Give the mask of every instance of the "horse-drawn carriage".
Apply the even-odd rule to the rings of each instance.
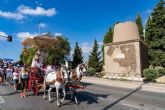
[[[83,75],[85,75],[86,71],[85,65],[83,64],[79,64],[76,69],[72,70],[68,70],[68,69],[64,67],[62,68],[57,68],[57,70],[55,71],[51,71],[47,73],[44,79],[44,99],[46,99],[45,93],[46,91],[47,86],[49,86],[48,93],[48,98],[50,102],[52,101],[51,98],[51,91],[54,87],[56,90],[56,94],[57,104],[59,107],[64,100],[66,95],[66,89],[70,91],[71,92],[71,96],[75,96],[73,97],[76,103],[77,104],[78,104],[77,97],[76,93],[77,95],[76,89],[80,88],[82,89],[85,87],[83,86],[82,86],[80,81]],[[63,98],[60,102],[59,99],[59,90],[62,89],[63,97]]]
[[[29,53],[27,48],[33,48],[35,53],[33,57],[31,65],[28,70],[29,70],[28,86],[28,90],[33,90],[34,94],[36,95],[42,90],[43,86],[45,72],[43,68],[43,61],[46,56],[46,54],[45,50],[49,50],[47,49],[52,46],[55,41],[55,39],[51,38],[49,34],[42,34],[44,35],[40,35],[32,38],[33,37],[29,37],[31,36],[27,37],[24,41],[23,39],[22,44],[24,47],[22,51],[22,54],[26,56],[28,56]]]
[[[54,43],[52,43],[54,39],[50,38],[52,37],[42,36],[43,37],[37,36],[37,37],[25,39],[22,43],[26,48],[27,44],[28,46],[37,47],[38,50],[37,51],[33,58],[31,68],[29,72],[28,89],[30,90],[32,89],[35,95],[39,95],[37,94],[41,91],[44,92],[44,99],[46,99],[46,95],[45,97],[46,91],[48,91],[48,98],[51,103],[51,91],[54,87],[56,90],[56,94],[57,104],[59,107],[64,100],[66,95],[66,89],[70,90],[72,93],[72,94],[74,97],[76,104],[78,103],[76,93],[76,89],[81,88],[83,88],[83,86],[80,86],[80,82],[82,75],[86,72],[85,65],[83,64],[78,65],[78,67],[74,70],[69,70],[67,66],[67,65],[64,67],[53,68],[53,66],[47,66],[46,69],[43,69],[43,65],[42,64],[44,57],[46,57],[46,55],[45,51],[42,51],[43,48],[48,48]],[[63,97],[63,98],[60,102],[59,99],[59,90],[62,89]]]

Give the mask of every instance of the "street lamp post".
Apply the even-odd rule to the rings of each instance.
[[[12,42],[12,36],[8,35],[9,36],[4,36],[0,35],[0,37],[4,37],[8,39],[7,40],[8,42]]]

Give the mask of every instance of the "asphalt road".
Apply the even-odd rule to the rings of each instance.
[[[54,100],[51,104],[48,100],[43,99],[42,95],[36,96],[35,97],[31,91],[27,93],[28,97],[26,98],[21,98],[19,92],[15,92],[13,88],[13,86],[1,86],[0,84],[0,110],[57,110],[55,109],[62,110],[165,110],[165,93],[160,93],[141,91],[140,88],[134,89],[130,89],[114,87],[109,86],[97,85],[86,83],[86,85],[87,85],[85,89],[79,89],[78,92],[78,96],[79,104],[77,105],[72,101],[70,99],[70,95],[68,94],[66,98],[66,99],[61,107],[57,107],[55,98],[54,96]]]

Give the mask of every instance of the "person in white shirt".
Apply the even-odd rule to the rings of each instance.
[[[8,68],[6,70],[6,76],[7,84],[9,84],[10,86],[13,76],[13,69],[11,63]]]
[[[16,67],[14,68],[13,77],[14,84],[14,88],[17,92],[17,88],[16,87],[19,81],[19,76],[20,72],[18,67]]]

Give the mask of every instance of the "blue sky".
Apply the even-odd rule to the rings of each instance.
[[[11,58],[15,60],[15,61],[19,59],[19,56],[23,47],[21,44],[21,40],[22,40],[28,36],[35,36],[38,32],[38,21],[40,21],[40,26],[41,28],[40,33],[50,32],[54,35],[59,34],[66,36],[69,40],[72,48],[73,48],[76,40],[82,48],[84,57],[87,58],[92,47],[95,37],[100,44],[102,44],[103,38],[105,34],[109,27],[113,26],[117,21],[125,22],[126,21],[134,21],[138,12],[142,17],[143,25],[145,25],[148,16],[149,16],[156,4],[160,0],[0,0],[0,35],[13,35],[13,42],[7,42],[5,38],[0,38],[0,58]]]

